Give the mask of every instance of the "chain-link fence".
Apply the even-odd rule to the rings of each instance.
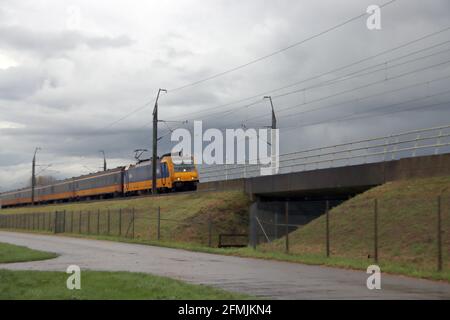
[[[11,230],[24,230],[42,232],[92,235],[136,239],[186,242],[214,247],[221,246],[221,241],[224,246],[238,246],[247,245],[248,241],[246,237],[248,221],[240,221],[234,226],[221,220],[219,214],[204,214],[181,220],[172,218],[157,208],[152,212],[128,208],[120,209],[69,211],[59,211],[17,214],[6,214],[0,215],[0,228]],[[242,235],[234,238],[233,235]],[[227,236],[231,239],[224,240]]]
[[[450,196],[426,197],[426,191],[423,197],[411,198],[401,197],[363,198],[357,197],[342,204],[343,200],[281,201],[255,203],[251,209],[250,243],[255,248],[260,248],[264,250],[294,254],[311,254],[360,260],[367,259],[374,262],[394,262],[401,266],[418,268],[426,270],[450,270]]]

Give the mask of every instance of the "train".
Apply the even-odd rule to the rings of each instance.
[[[40,186],[34,187],[34,204],[46,204],[120,197],[133,196],[150,193],[152,189],[152,159],[147,159],[131,165],[119,167],[108,170],[71,178]],[[157,159],[157,171],[156,187],[159,193],[196,190],[199,179],[198,171],[193,158],[188,161],[184,161],[180,164],[175,164],[171,154],[166,154]],[[2,208],[32,204],[32,189],[29,187],[23,189],[0,193],[0,207]]]

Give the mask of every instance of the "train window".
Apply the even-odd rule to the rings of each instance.
[[[174,167],[174,171],[177,172],[186,172],[195,171],[195,166],[192,164],[175,164]]]
[[[161,163],[162,177],[165,178],[169,176],[168,168],[167,167],[167,163]]]

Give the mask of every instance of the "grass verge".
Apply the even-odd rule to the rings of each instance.
[[[138,244],[156,246],[190,251],[251,258],[270,260],[274,260],[312,265],[318,265],[348,269],[359,270],[366,270],[368,266],[374,264],[373,259],[365,259],[333,256],[328,258],[323,254],[314,253],[292,254],[287,254],[283,252],[274,251],[260,246],[255,250],[249,247],[243,248],[221,248],[209,247],[196,244],[167,241],[154,241],[103,236],[89,236],[74,234],[66,234],[66,236],[87,238]],[[429,269],[421,269],[416,266],[396,261],[382,261],[378,263],[383,273],[400,275],[433,280],[440,280],[450,282],[450,270],[447,269],[441,272],[434,271]]]
[[[51,259],[57,257],[57,254],[29,249],[30,248],[4,243],[0,243],[0,263],[9,263],[31,261]]]
[[[143,299],[164,300],[192,299],[197,300],[213,300],[248,299],[250,296],[225,291],[207,286],[191,284],[168,278],[139,273],[115,272],[81,271],[81,290],[68,290],[66,286],[68,275],[62,272],[32,271],[18,271],[0,270],[0,300],[7,300],[21,299],[32,300],[90,300],[94,299],[107,300],[120,300],[124,299],[139,300]]]

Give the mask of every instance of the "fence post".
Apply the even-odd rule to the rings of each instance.
[[[119,237],[121,237],[122,225],[122,210],[120,207],[119,212]]]
[[[55,211],[54,213],[54,217],[53,221],[54,220],[53,227],[53,229],[54,227],[53,232],[56,233],[57,221],[57,211]]]
[[[70,227],[71,233],[73,233],[73,229],[74,217],[74,212],[72,209],[71,216],[71,229]]]
[[[285,240],[285,252],[288,253],[289,253],[289,202],[290,201],[286,200],[285,205],[285,233],[286,231]]]
[[[327,258],[330,257],[330,236],[329,219],[329,200],[326,200],[326,254]]]
[[[157,214],[157,239],[159,242],[160,238],[160,230],[161,222],[160,211],[160,207],[158,207]]]
[[[437,263],[437,268],[438,272],[441,272],[443,267],[442,254],[442,237],[441,216],[441,196],[439,195],[437,199],[437,244],[438,248]]]
[[[97,214],[97,235],[99,235],[100,231],[100,209],[98,209]]]
[[[109,237],[110,233],[110,209],[108,209],[107,214],[107,234]]]
[[[51,232],[51,212],[49,212],[48,215],[48,231]]]
[[[63,223],[64,221],[63,226],[63,233],[67,232],[66,231],[66,210],[64,210]]]
[[[79,234],[81,234],[82,220],[82,212],[80,209],[79,214],[79,229],[78,227],[79,231]]]
[[[377,264],[378,262],[378,201],[376,197],[374,200],[374,259]]]
[[[135,209],[133,206],[132,211],[132,237],[134,240],[135,232]]]
[[[211,247],[212,247],[212,218],[211,213],[209,213],[208,218],[208,246]]]
[[[90,219],[91,213],[92,212],[88,211],[88,216],[87,229],[87,233],[89,236],[90,232]]]

